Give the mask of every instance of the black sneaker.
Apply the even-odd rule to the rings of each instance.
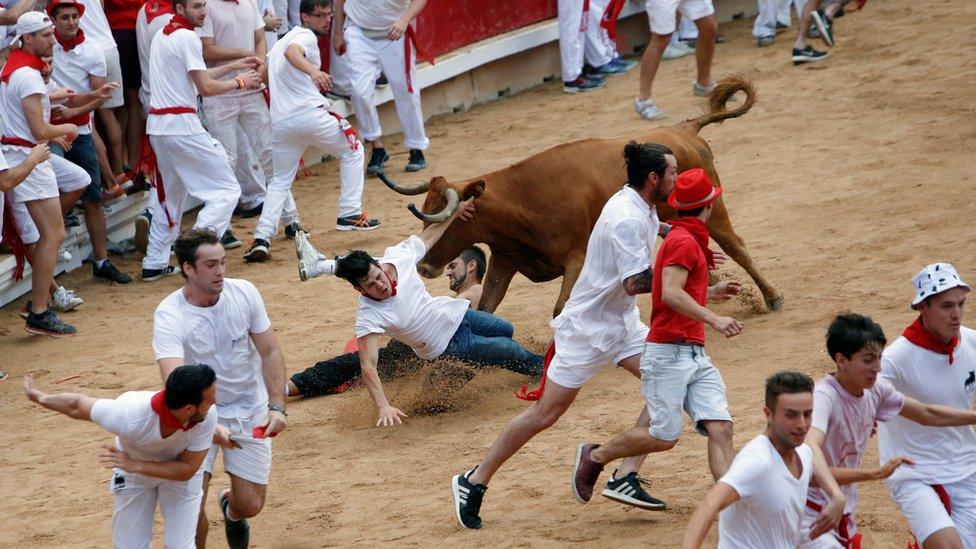
[[[229,490],[224,490],[220,495],[219,503],[224,520],[226,538],[230,549],[247,549],[249,545],[249,525],[247,519],[240,519],[236,521],[230,520],[227,515],[229,504]]]
[[[466,473],[455,475],[452,480],[452,490],[456,517],[460,525],[469,529],[479,529],[483,526],[479,515],[483,497],[488,487],[480,484],[476,485],[471,484],[467,479],[474,469]]]
[[[162,278],[177,274],[177,269],[172,266],[168,266],[161,269],[142,269],[141,278],[143,282],[150,282],[158,280]]]
[[[636,472],[632,472],[622,478],[616,479],[616,469],[602,492],[603,496],[621,503],[648,510],[666,510],[666,504],[650,495],[643,489],[642,485],[648,482],[639,477]]]
[[[423,152],[417,149],[411,149],[409,153],[409,160],[405,167],[405,172],[415,172],[427,168],[427,164]]]
[[[828,53],[819,51],[814,49],[809,45],[802,49],[793,48],[792,53],[792,61],[794,65],[812,62],[816,62],[824,59],[828,57]]]
[[[383,148],[372,148],[371,156],[366,169],[367,173],[374,175],[385,171],[384,166],[385,162],[389,159],[389,156]]]
[[[379,227],[380,221],[377,219],[368,218],[367,213],[364,212],[357,216],[351,216],[337,219],[336,229],[340,231],[370,231]]]
[[[244,260],[247,262],[266,262],[270,257],[269,251],[270,243],[263,239],[255,239],[250,247],[244,255]]]
[[[57,338],[74,336],[77,331],[74,327],[63,322],[56,316],[53,310],[49,307],[43,312],[37,315],[28,308],[28,315],[26,320],[25,329],[27,332],[38,335],[44,335]]]
[[[221,243],[225,250],[234,249],[243,246],[242,242],[238,239],[236,237],[230,229],[227,229],[224,233],[221,239]]]
[[[261,215],[263,208],[264,203],[262,202],[257,205],[251,208],[243,208],[239,206],[235,209],[233,215],[238,216],[242,218],[252,218]]]
[[[311,233],[308,229],[304,228],[299,222],[293,222],[285,226],[284,231],[285,236],[289,239],[294,240],[298,232],[304,232],[310,235]]]
[[[829,47],[834,47],[834,40],[832,32],[832,22],[826,15],[823,10],[818,10],[812,12],[813,21],[819,32],[820,39]]]
[[[150,228],[152,220],[152,213],[147,209],[137,216],[135,222],[135,234],[133,239],[136,250],[146,255],[148,245]]]
[[[63,221],[65,228],[71,228],[80,226],[80,221],[78,218],[78,216],[73,213],[70,213],[64,216]]]
[[[120,271],[108,260],[106,259],[101,267],[99,267],[97,262],[93,262],[93,277],[97,279],[101,279],[120,284],[127,284],[132,282],[132,278],[127,274]]]

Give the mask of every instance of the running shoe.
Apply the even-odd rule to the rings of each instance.
[[[820,39],[829,47],[834,47],[834,40],[832,30],[832,23],[823,11],[818,9],[812,13],[813,21],[819,32]]]
[[[103,263],[101,267],[98,266],[98,262],[93,262],[93,278],[121,284],[127,284],[132,282],[131,276],[118,270],[107,258]]]
[[[242,246],[243,244],[233,233],[231,229],[227,229],[224,233],[221,239],[221,243],[225,250],[235,249]]]
[[[222,513],[224,521],[226,538],[230,549],[247,549],[249,545],[249,525],[247,520],[242,518],[236,521],[231,520],[228,516],[229,502],[229,489],[225,489],[220,493],[219,503]]]
[[[382,172],[385,172],[384,164],[389,158],[389,157],[384,148],[374,148],[372,150],[370,159],[367,165],[366,170],[368,174],[375,175]]]
[[[56,309],[61,312],[67,312],[84,303],[83,299],[75,295],[74,291],[66,289],[64,286],[59,286],[52,295],[52,300]]]
[[[177,274],[177,269],[173,266],[169,265],[161,269],[147,269],[143,268],[142,271],[141,278],[143,282],[151,282],[170,276]]]
[[[573,493],[576,499],[581,503],[586,503],[591,499],[594,487],[603,469],[603,465],[592,460],[590,457],[592,451],[599,447],[599,444],[583,443],[578,446],[575,457],[573,470],[572,487]]]
[[[765,47],[771,45],[775,42],[775,36],[762,36],[757,39],[757,47]]]
[[[411,149],[409,153],[409,160],[405,167],[405,172],[416,172],[427,168],[427,162],[422,151],[418,149]]]
[[[250,208],[246,208],[239,206],[234,210],[233,215],[243,218],[251,218],[255,217],[260,216],[263,211],[263,207],[264,203],[262,202]]]
[[[58,249],[58,260],[65,262],[71,261],[73,257],[71,253],[67,251],[67,249],[63,246]]]
[[[647,120],[658,120],[666,117],[666,113],[655,105],[651,98],[641,101],[639,98],[634,100],[634,106],[637,113],[643,118]]]
[[[586,76],[613,76],[626,73],[630,70],[627,66],[615,64],[611,61],[603,65],[594,67],[587,67],[584,69]]]
[[[717,85],[713,82],[707,85],[701,85],[696,80],[693,84],[693,95],[700,97],[708,97]]]
[[[809,45],[802,49],[793,48],[792,53],[792,61],[794,65],[820,61],[828,57],[828,53],[819,51],[814,49]]]
[[[74,327],[58,319],[53,310],[50,307],[38,315],[29,310],[25,326],[25,330],[30,333],[37,335],[45,335],[56,338],[73,336],[78,332]]]
[[[302,226],[299,222],[295,221],[295,222],[290,223],[284,227],[284,232],[285,236],[289,239],[295,239],[298,232],[304,232],[310,235],[310,231]]]
[[[621,503],[648,510],[665,510],[667,506],[664,502],[653,497],[643,489],[642,484],[648,484],[645,480],[640,478],[635,471],[618,479],[616,477],[617,471],[615,470],[602,493],[603,496]]]
[[[149,237],[150,226],[152,221],[152,215],[148,209],[145,210],[136,217],[135,224],[135,233],[133,240],[136,250],[144,254],[147,252]]]
[[[572,94],[597,90],[603,88],[605,85],[605,80],[601,79],[591,78],[584,76],[580,76],[575,80],[568,82],[564,82],[563,92]]]
[[[629,71],[638,65],[637,61],[625,59],[619,55],[610,61],[611,64],[618,66],[624,67]]]
[[[670,41],[662,55],[662,60],[669,60],[676,59],[690,55],[695,53],[694,48],[687,45],[684,42],[679,41],[675,42]]]
[[[370,231],[379,227],[380,221],[376,219],[367,218],[367,214],[365,211],[358,215],[350,216],[337,219],[336,229],[340,231]]]
[[[479,515],[484,495],[488,487],[480,484],[476,485],[469,483],[468,478],[474,469],[466,473],[455,475],[452,479],[452,490],[456,517],[460,525],[469,529],[481,529],[482,521]]]
[[[320,276],[326,272],[323,268],[323,263],[328,261],[324,255],[320,254],[308,240],[308,234],[302,231],[296,234],[295,243],[300,279],[303,281]],[[334,272],[334,260],[333,262],[332,272]]]
[[[244,260],[247,262],[266,262],[270,257],[269,250],[270,244],[267,240],[261,239],[254,239],[251,245],[244,255]]]

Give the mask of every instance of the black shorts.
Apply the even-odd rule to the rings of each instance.
[[[142,76],[138,51],[137,39],[135,30],[125,29],[113,29],[112,34],[117,45],[119,56],[123,87],[127,89],[132,88],[139,89],[141,85],[141,76]]]

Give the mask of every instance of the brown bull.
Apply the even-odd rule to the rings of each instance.
[[[501,301],[517,271],[533,282],[544,282],[563,276],[560,293],[553,314],[560,313],[583,266],[589,235],[605,203],[627,180],[621,153],[629,139],[586,139],[556,146],[504,169],[463,181],[450,183],[440,176],[415,188],[403,188],[383,176],[384,183],[402,194],[427,194],[421,213],[411,203],[410,210],[427,225],[446,218],[453,213],[459,200],[475,197],[478,212],[473,219],[464,223],[453,223],[441,239],[426,254],[418,266],[425,277],[437,277],[447,263],[472,244],[485,242],[491,250],[480,308],[491,313]],[[755,103],[756,93],[751,83],[738,76],[731,76],[720,82],[710,97],[708,113],[673,126],[657,128],[640,137],[639,142],[654,142],[668,146],[675,154],[679,171],[697,167],[704,169],[715,185],[721,185],[709,145],[697,134],[704,126],[743,115]],[[726,254],[747,271],[763,294],[767,307],[775,311],[782,305],[783,297],[758,271],[742,240],[734,231],[721,196],[708,223],[712,238]],[[728,112],[724,105],[737,91],[745,91],[746,99],[739,108]],[[675,213],[666,203],[659,203],[656,208],[662,221],[674,217]]]

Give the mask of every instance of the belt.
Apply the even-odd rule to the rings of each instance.
[[[839,541],[848,549],[860,549],[862,536],[860,533],[856,533],[852,536],[850,535],[851,517],[849,513],[843,515],[837,528],[835,531],[839,538]],[[822,506],[808,499],[805,506],[818,513],[822,511]]]
[[[187,114],[196,114],[197,111],[195,107],[178,106],[176,107],[150,108],[149,113],[151,115],[164,115]]]
[[[2,136],[0,139],[0,144],[25,147],[30,148],[37,146],[37,144],[33,142],[18,137]]]

